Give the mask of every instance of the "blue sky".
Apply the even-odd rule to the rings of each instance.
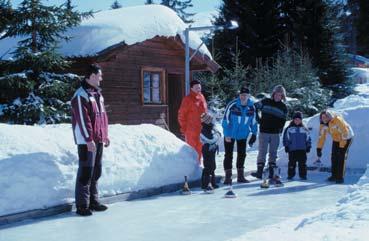
[[[81,11],[93,10],[97,11],[98,10],[105,10],[109,9],[114,0],[72,0],[73,5],[77,6],[77,9]],[[199,12],[211,11],[216,10],[222,1],[220,0],[192,0],[194,7],[190,8],[188,12],[198,13]],[[144,4],[145,0],[117,0],[124,6],[129,6],[140,5]],[[65,0],[44,0],[43,2],[47,3],[51,5],[56,4],[54,5],[59,5],[65,2]],[[11,0],[13,7],[16,7],[23,0]],[[154,0],[155,4],[161,2],[161,0]]]

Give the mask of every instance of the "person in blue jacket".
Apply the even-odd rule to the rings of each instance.
[[[242,87],[240,90],[239,97],[232,101],[227,105],[222,123],[224,138],[225,156],[223,164],[224,164],[225,176],[224,184],[229,185],[232,183],[232,165],[234,144],[237,143],[237,182],[242,183],[250,182],[244,177],[244,164],[246,156],[246,142],[251,131],[252,135],[248,142],[249,146],[252,146],[256,140],[257,130],[257,124],[254,103],[250,98],[250,90],[246,87]]]
[[[288,179],[292,180],[295,175],[296,163],[298,163],[299,176],[302,180],[306,180],[307,176],[307,168],[306,163],[307,157],[307,153],[310,152],[311,146],[311,139],[309,134],[309,130],[303,125],[302,120],[303,116],[301,112],[298,111],[293,114],[293,119],[285,130],[283,136],[283,144],[285,148],[286,154],[287,152],[289,157],[288,168]]]

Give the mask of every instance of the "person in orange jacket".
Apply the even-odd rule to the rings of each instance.
[[[182,99],[181,105],[178,112],[178,120],[180,127],[180,131],[182,135],[184,135],[186,142],[195,149],[198,154],[199,165],[201,164],[202,150],[202,144],[200,140],[200,134],[202,126],[201,121],[201,114],[207,112],[207,103],[204,97],[201,92],[201,84],[198,80],[194,80],[190,82],[190,93]]]
[[[328,178],[328,181],[334,181],[337,183],[343,183],[344,181],[345,163],[347,158],[348,150],[353,138],[354,134],[350,125],[340,116],[328,110],[320,112],[320,128],[318,141],[317,146],[317,156],[320,158],[322,155],[322,149],[328,132],[331,136],[333,141],[332,143],[331,162],[331,177]]]

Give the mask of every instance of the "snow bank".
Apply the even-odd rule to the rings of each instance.
[[[78,164],[77,151],[73,141],[71,126],[67,124],[42,126],[28,126],[0,124],[0,215],[41,208],[73,201],[75,180]],[[111,147],[104,149],[103,166],[103,172],[99,187],[101,195],[109,195],[169,184],[183,182],[183,176],[187,175],[192,180],[200,178],[201,169],[197,165],[197,155],[194,150],[171,133],[153,125],[145,124],[134,126],[110,125]]]
[[[369,141],[369,133],[366,131],[368,127],[366,116],[369,116],[369,96],[367,93],[369,84],[363,84],[356,87],[357,94],[349,96],[343,99],[338,100],[334,105],[333,110],[344,117],[344,118],[351,126],[355,134],[352,144],[349,151],[348,159],[346,163],[346,168],[359,169],[365,169],[369,163],[369,154],[367,144]],[[316,152],[316,147],[319,131],[319,114],[318,114],[310,118],[304,119],[304,122],[311,131],[310,132],[312,140],[312,149],[308,156],[308,165],[311,165],[317,159]],[[331,162],[330,158],[331,150],[331,145],[332,141],[330,135],[328,135],[322,151],[323,153],[321,160],[324,166],[331,167]],[[278,163],[282,166],[287,166],[288,160],[287,154],[285,153],[283,148],[281,148],[278,153],[279,159]]]
[[[175,37],[178,33],[184,44],[185,40],[184,31],[187,26],[172,9],[162,5],[142,5],[98,12],[94,14],[94,18],[90,18],[83,21],[81,25],[68,31],[65,35],[73,37],[69,42],[62,41],[60,45],[60,53],[66,56],[78,56],[93,55],[113,45],[118,44],[123,42],[130,45],[150,39],[156,36]],[[0,58],[2,55],[4,59],[10,59],[12,50],[16,47],[17,41],[22,39],[7,38],[0,41]],[[194,32],[190,32],[189,45],[191,49],[196,49],[202,42],[199,36]],[[212,60],[211,54],[204,44],[199,50],[203,54],[207,55]]]
[[[364,174],[356,185],[350,186],[347,194],[337,202],[335,207],[319,211],[295,218],[289,219],[283,222],[273,225],[261,228],[231,240],[236,241],[256,240],[269,241],[275,240],[294,241],[298,240],[321,241],[330,241],[367,240],[369,233],[368,227],[369,217],[369,207],[367,204],[369,201],[369,169]]]

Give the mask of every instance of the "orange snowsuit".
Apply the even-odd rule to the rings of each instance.
[[[178,120],[180,127],[180,131],[185,137],[186,142],[196,150],[198,154],[198,159],[200,163],[202,153],[202,144],[200,140],[200,134],[202,126],[200,117],[202,113],[207,112],[207,104],[205,98],[201,93],[197,94],[191,90],[189,95],[185,96],[182,101],[181,105],[178,112]]]

